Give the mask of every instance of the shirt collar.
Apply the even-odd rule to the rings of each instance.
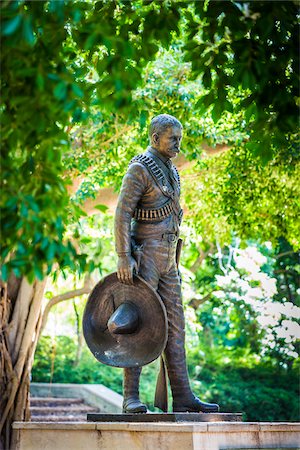
[[[151,146],[149,146],[147,150],[154,154],[157,157],[164,163],[166,164],[167,163],[171,160],[170,159],[160,154],[160,152],[156,149]]]

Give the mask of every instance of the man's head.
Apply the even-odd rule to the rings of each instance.
[[[149,135],[151,146],[160,152],[164,156],[168,158],[173,158],[179,153],[180,149],[180,145],[182,137],[182,126],[180,122],[173,116],[166,114],[162,114],[153,118],[151,122],[149,131]]]

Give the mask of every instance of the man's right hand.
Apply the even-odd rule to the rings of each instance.
[[[133,283],[133,273],[134,269],[137,273],[137,264],[135,260],[132,256],[128,255],[121,255],[123,256],[119,256],[117,270],[117,274],[118,280],[122,283],[130,285],[134,284]]]

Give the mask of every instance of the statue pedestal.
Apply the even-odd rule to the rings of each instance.
[[[242,413],[189,413],[148,413],[144,414],[138,413],[132,414],[126,413],[122,414],[94,413],[87,414],[87,422],[112,422],[149,423],[165,422],[169,423],[192,422],[242,422]]]
[[[300,435],[300,424],[293,423],[201,422],[157,423],[103,422],[60,423],[40,422],[14,422],[13,430],[17,444],[17,450],[88,450],[115,450],[119,449],[126,450],[202,450],[257,449],[299,449]]]
[[[80,450],[153,450],[172,450],[176,449],[189,450],[270,449],[299,449],[300,435],[300,424],[294,423],[250,422],[184,422],[175,423],[159,422],[154,423],[136,422],[79,422],[75,423],[61,422],[57,423],[45,422],[16,422],[12,425],[17,443],[17,450],[61,450],[65,449]],[[145,417],[152,414],[144,414]]]

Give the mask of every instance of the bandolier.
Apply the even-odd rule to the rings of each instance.
[[[182,220],[183,212],[180,206],[179,200],[180,194],[180,178],[176,167],[171,163],[170,167],[168,168],[171,173],[171,181],[174,189],[169,189],[167,177],[165,173],[155,160],[156,159],[154,155],[141,154],[132,159],[129,165],[138,162],[144,165],[159,188],[164,196],[168,199],[162,207],[154,209],[147,209],[137,206],[132,217],[139,222],[155,223],[163,220],[172,214],[175,214],[179,226]]]

